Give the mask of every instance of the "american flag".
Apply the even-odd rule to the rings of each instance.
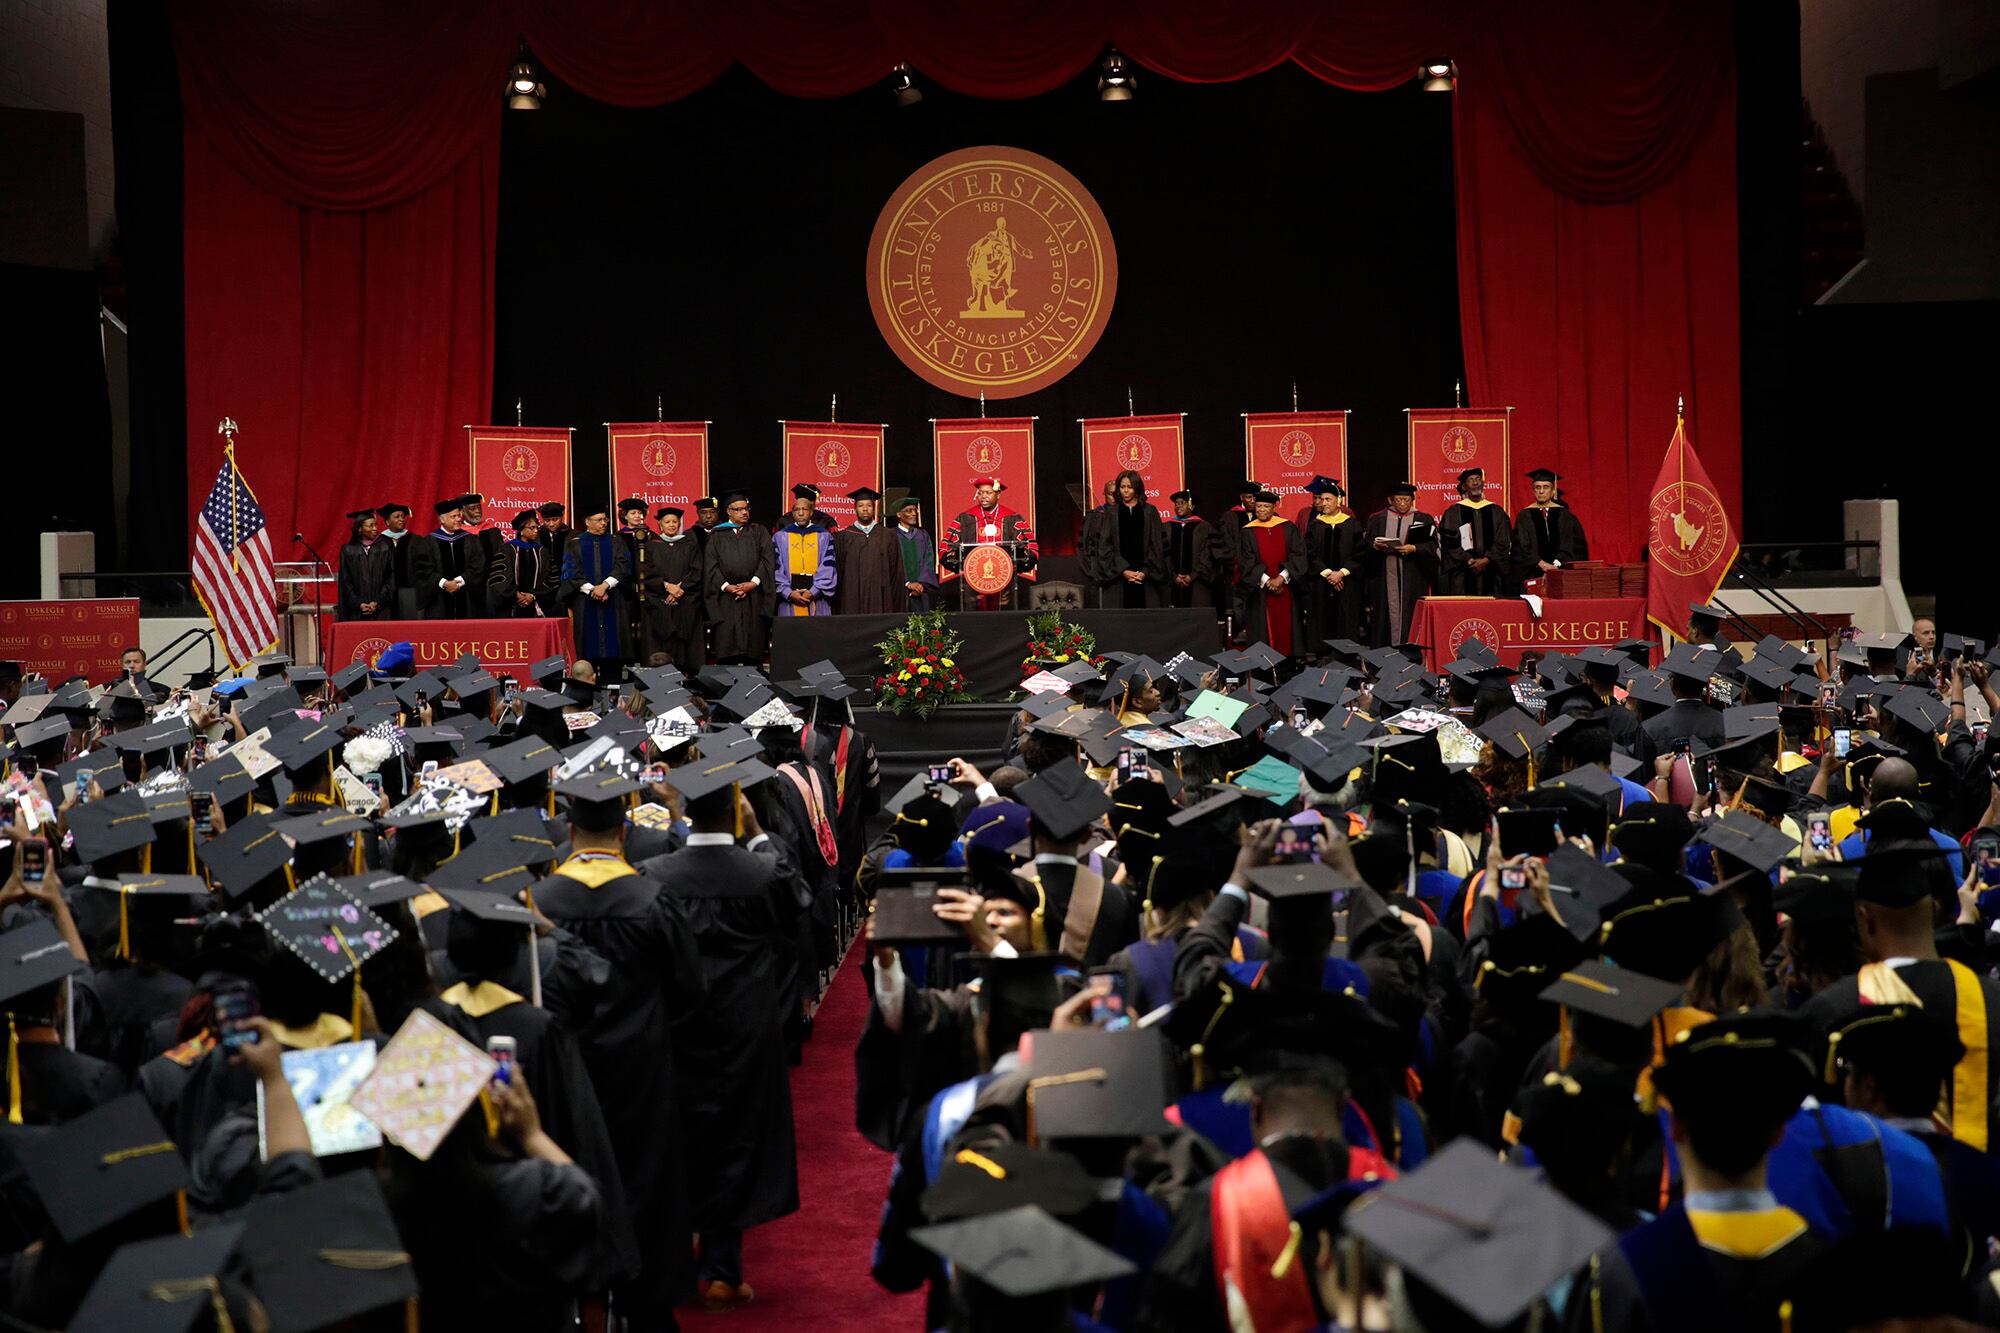
[[[276,647],[279,635],[274,564],[263,511],[235,466],[232,447],[203,506],[193,542],[193,575],[197,592],[222,637],[225,653],[232,663],[240,665]]]

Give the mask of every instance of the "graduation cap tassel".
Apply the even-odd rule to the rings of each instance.
[[[177,1189],[175,1195],[177,1226],[181,1235],[185,1238],[194,1235],[188,1212],[185,1189]],[[212,1283],[215,1279],[211,1276],[207,1281]],[[220,1327],[226,1327],[226,1322]]]
[[[8,1124],[23,1125],[22,1092],[18,1045],[18,1034],[15,1016],[11,1012],[7,1015],[8,1039],[6,1071],[9,1087],[7,1118]]]
[[[351,1017],[352,1039],[359,1039],[362,1032],[362,1015],[364,996],[361,977],[361,964],[337,925],[333,926],[333,936],[342,952],[353,965],[351,1004]]]
[[[1031,877],[1037,894],[1037,905],[1030,915],[1032,949],[1037,952],[1047,952],[1048,946],[1045,922],[1047,902],[1045,890],[1040,876],[1036,874]]]
[[[364,841],[359,833],[351,836],[351,874],[359,875],[366,872]]]
[[[116,947],[116,957],[122,960],[130,960],[129,904],[131,892],[130,887],[121,885],[119,889],[119,935]]]
[[[150,874],[152,869],[151,863],[152,843],[147,843],[141,849],[141,861],[140,870],[142,874]]]

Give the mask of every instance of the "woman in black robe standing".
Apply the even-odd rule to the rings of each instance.
[[[337,582],[337,613],[340,620],[388,620],[396,615],[396,591],[394,571],[396,552],[391,543],[379,538],[378,520],[374,509],[364,509],[347,514],[352,523],[349,539],[339,554]]]
[[[1100,606],[1109,609],[1140,609],[1163,605],[1168,581],[1165,532],[1157,510],[1145,498],[1145,483],[1136,471],[1121,471],[1114,480],[1114,497],[1105,515],[1090,528],[1095,547],[1088,565],[1098,583]]]

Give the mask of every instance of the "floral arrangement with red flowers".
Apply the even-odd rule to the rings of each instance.
[[[1094,634],[1081,626],[1064,622],[1058,609],[1030,614],[1027,618],[1028,639],[1026,656],[1022,665],[1022,675],[1024,679],[1043,669],[1049,661],[1061,664],[1073,661],[1096,661],[1096,643]]]
[[[910,615],[905,625],[876,646],[882,654],[882,670],[874,677],[875,707],[897,714],[913,713],[927,719],[943,704],[977,701],[975,696],[966,689],[964,675],[957,661],[963,650],[963,637],[948,628],[943,612],[927,612]]]

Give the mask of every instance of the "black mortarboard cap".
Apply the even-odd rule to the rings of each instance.
[[[338,877],[334,881],[341,891],[362,905],[378,912],[394,904],[419,896],[428,891],[424,884],[384,870],[379,870],[356,875]]]
[[[1329,867],[1319,862],[1303,861],[1260,866],[1247,872],[1248,886],[1251,891],[1274,902],[1298,898],[1320,897],[1331,906],[1331,894],[1338,889],[1356,887],[1357,881],[1344,878]]]
[[[1126,1277],[1138,1271],[1129,1261],[1055,1219],[1039,1207],[1027,1206],[913,1230],[910,1239],[1008,1298],[1026,1298]]]
[[[168,1198],[191,1181],[180,1154],[142,1095],[135,1092],[119,1097],[45,1133],[31,1147],[16,1143],[14,1157],[59,1236],[74,1245],[146,1205]]]
[[[1173,1068],[1164,1034],[1152,1029],[1130,1028],[1116,1031],[1087,1027],[1037,1030],[1029,1035],[1028,1086],[1035,1135],[1042,1141],[1079,1138],[1134,1138],[1168,1132],[1163,1110],[1175,1099]]]
[[[1028,713],[1038,721],[1068,711],[1075,702],[1068,694],[1059,692],[1046,692],[1027,697],[1018,704],[1020,710]]]
[[[1926,733],[1940,733],[1949,725],[1950,708],[1937,694],[1923,687],[1907,687],[1896,692],[1887,702],[1886,709],[1891,715]]]
[[[208,1316],[223,1298],[219,1280],[245,1228],[243,1222],[223,1222],[201,1227],[190,1235],[169,1235],[128,1244],[112,1254],[67,1325],[73,1333],[184,1333]]]
[[[666,775],[665,783],[690,801],[708,795],[732,784],[753,785],[775,775],[776,770],[759,758],[734,758],[720,756],[687,762],[672,769]]]
[[[1595,764],[1585,764],[1540,783],[1542,787],[1573,788],[1606,803],[1608,808],[1616,808],[1622,798],[1623,789],[1616,778],[1606,769]]]
[[[533,928],[537,920],[535,912],[517,898],[509,894],[478,889],[448,887],[439,889],[440,895],[455,908],[482,922]]]
[[[1690,644],[1684,643],[1675,647],[1662,662],[1662,669],[1671,674],[1687,679],[1706,682],[1716,674],[1723,655],[1717,651]]]
[[[1681,986],[1595,959],[1581,961],[1555,978],[1541,993],[1541,999],[1636,1029],[1642,1027],[1658,1012],[1681,1001]]]
[[[71,807],[69,814],[70,829],[74,837],[74,849],[79,860],[93,862],[151,843],[155,836],[150,814],[144,801],[134,792],[118,791],[92,802]]]
[[[559,748],[538,736],[526,736],[507,745],[488,749],[480,758],[504,784],[511,786],[527,783],[546,776],[562,757]]]
[[[353,691],[355,687],[368,679],[369,669],[365,662],[354,662],[331,673],[327,679],[334,688],[343,694],[347,694]]]
[[[373,827],[369,818],[340,808],[330,808],[303,814],[287,814],[279,826],[295,844],[313,846],[362,833]]]
[[[51,984],[86,968],[86,964],[76,958],[53,923],[46,920],[36,919],[0,935],[0,1009],[29,992]]]
[[[238,1246],[249,1282],[270,1317],[273,1333],[309,1333],[409,1299],[419,1292],[414,1267],[373,1172],[354,1170],[287,1193],[259,1197],[245,1215],[246,1231]]]
[[[1682,983],[1699,963],[1744,920],[1728,894],[1699,895],[1683,876],[1662,874],[1630,862],[1618,866],[1619,874],[1633,882],[1633,889],[1604,908],[1600,938],[1603,955],[1622,966],[1665,981]]]
[[[1642,703],[1662,707],[1670,707],[1675,701],[1675,697],[1667,683],[1663,672],[1645,671],[1633,676],[1627,685],[1628,695]]]
[[[1017,788],[1014,796],[1029,808],[1037,825],[1052,837],[1069,838],[1081,833],[1091,822],[1111,809],[1112,800],[1109,794],[1078,767],[1059,763],[1044,770]]]
[[[537,870],[553,859],[549,848],[525,847],[497,838],[468,845],[435,868],[428,878],[433,887],[470,889],[495,893],[514,893],[533,886],[542,877]]]
[[[291,861],[292,847],[282,834],[287,820],[284,816],[261,812],[233,822],[223,834],[198,846],[197,855],[229,897],[234,898],[249,892],[265,879],[278,873]]]
[[[1491,1149],[1463,1138],[1450,1144],[1416,1170],[1369,1193],[1346,1211],[1345,1230],[1402,1267],[1407,1274],[1487,1328],[1512,1322],[1558,1280],[1579,1267],[1614,1237],[1607,1227],[1544,1183],[1536,1172],[1496,1161]]]
[[[1929,897],[1938,897],[1951,887],[1948,867],[1942,861],[1950,852],[1927,839],[1919,843],[1887,845],[1881,838],[1871,843],[1867,854],[1836,867],[1820,866],[1820,870],[1851,877],[1856,899],[1892,908],[1910,906]]]
[[[945,1161],[920,1201],[925,1217],[937,1223],[997,1213],[1024,1206],[1035,1206],[1057,1217],[1073,1217],[1098,1202],[1101,1193],[1098,1181],[1089,1175],[1080,1162],[1069,1154],[1006,1142],[961,1151]]]
[[[14,730],[14,742],[23,750],[31,750],[35,747],[61,741],[67,738],[72,729],[67,718],[59,715],[21,722]]]
[[[59,786],[72,789],[80,774],[87,769],[92,772],[101,790],[108,794],[116,792],[126,785],[125,775],[116,755],[108,750],[95,750],[59,765],[54,770]],[[57,794],[52,790],[50,794],[54,800]]]
[[[1739,811],[1729,811],[1701,825],[1694,839],[1732,857],[1757,872],[1768,873],[1789,857],[1798,855],[1800,850],[1797,840],[1753,815]]]
[[[1519,708],[1509,707],[1474,729],[1504,754],[1517,759],[1524,759],[1547,740],[1548,732]]]
[[[290,773],[301,771],[341,744],[341,733],[337,728],[323,720],[292,728],[271,737],[265,744],[265,751]]]

